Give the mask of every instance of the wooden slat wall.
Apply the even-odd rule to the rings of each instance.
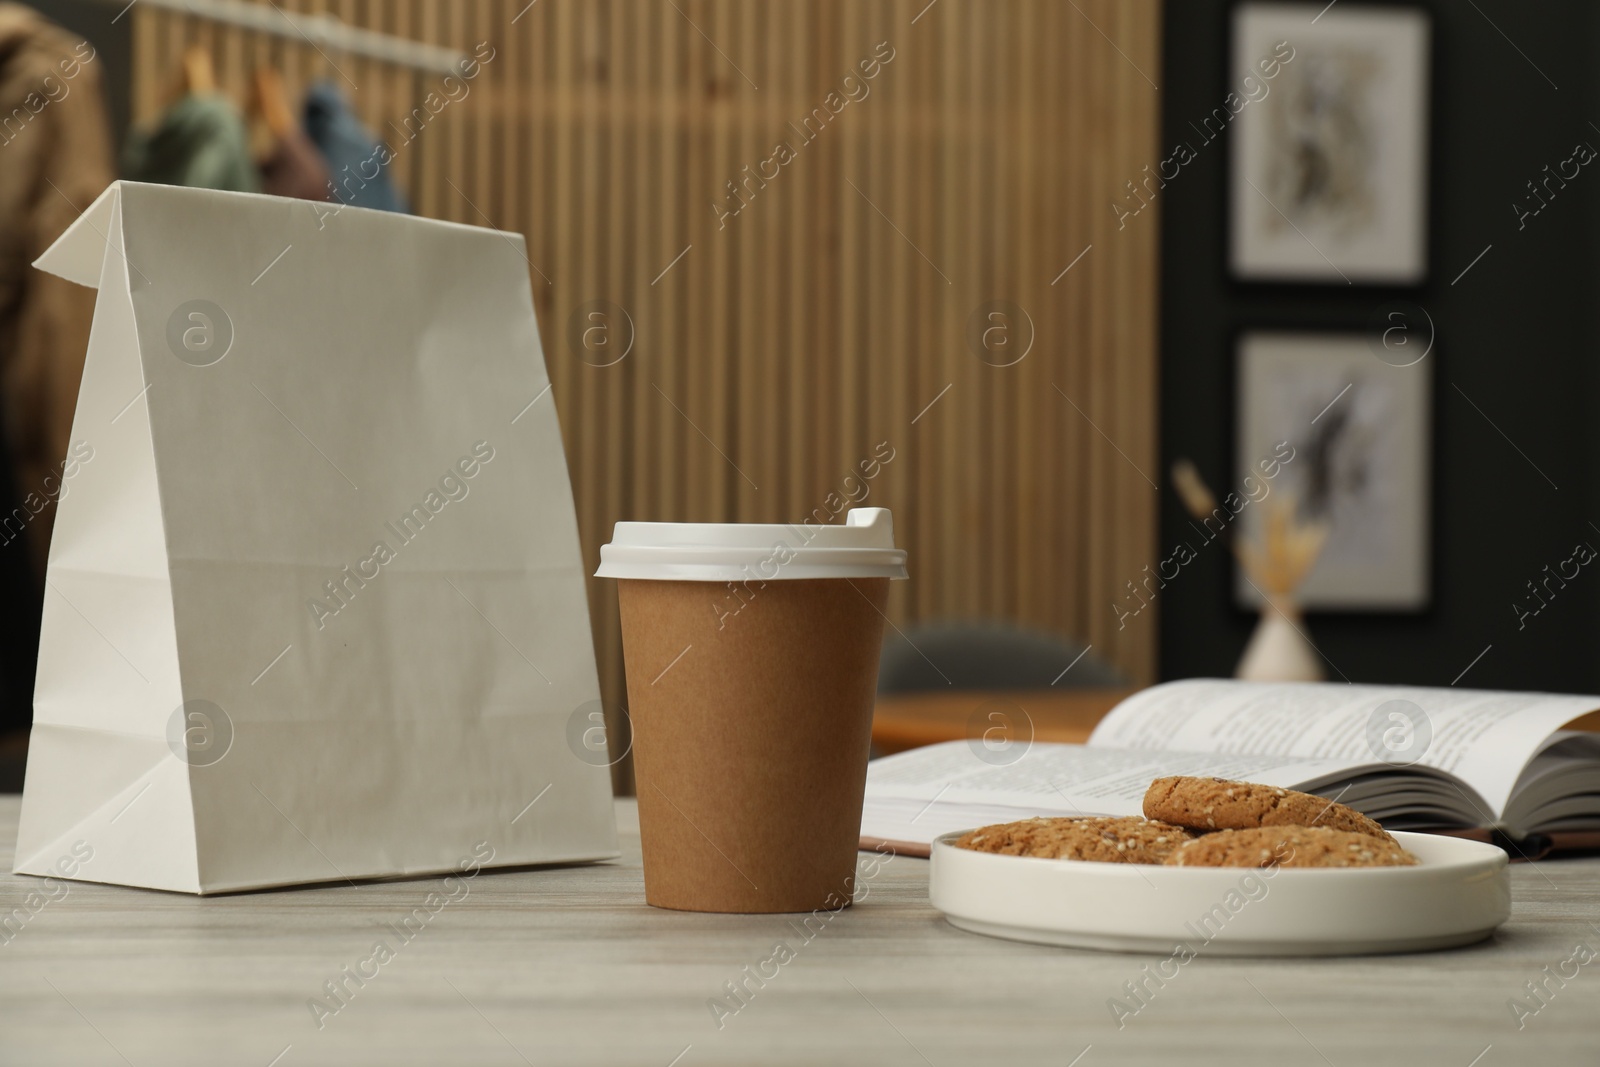
[[[443,87],[441,78],[136,6],[135,115],[158,113],[184,46],[210,43],[224,88],[243,102],[253,66],[276,63],[295,93],[311,78],[332,76],[396,153],[394,171],[421,215],[521,231],[574,483],[588,567],[617,519],[795,521],[823,506],[883,441],[895,457],[870,484],[869,503],[893,508],[915,579],[892,589],[893,622],[942,617],[1008,617],[1078,637],[1143,683],[1153,679],[1156,626],[1149,610],[1120,630],[1112,602],[1155,560],[1155,420],[1156,210],[1146,210],[1120,230],[1112,206],[1157,158],[1158,0],[607,0],[279,0],[284,9],[331,12],[353,24],[469,51],[481,41],[496,49],[464,99],[451,103],[412,140],[399,120]],[[982,363],[964,340],[975,308],[997,298],[1025,308],[1036,335],[1027,358],[1008,368]],[[636,333],[631,354],[615,366],[594,367],[568,346],[569,317],[597,298],[626,308]],[[792,129],[883,42],[895,50],[861,102],[851,102],[808,144]],[[608,705],[624,701],[614,590],[592,581],[593,626]],[[712,206],[781,140],[797,153],[723,228]]]

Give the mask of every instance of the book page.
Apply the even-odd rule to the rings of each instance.
[[[1151,687],[1121,702],[1095,729],[1088,744],[1124,749],[1172,749],[1230,754],[1387,763],[1401,767],[1416,764],[1451,772],[1475,789],[1493,808],[1482,814],[1485,825],[1500,820],[1522,769],[1555,730],[1577,717],[1600,707],[1598,697],[1421,687],[1355,685],[1339,683],[1265,683],[1228,680],[1188,680]]]
[[[1268,756],[1186,752],[1122,750],[1065,744],[1036,744],[1016,754],[1014,762],[997,764],[986,761],[982,747],[957,740],[873,760],[868,766],[867,795],[870,801],[879,798],[905,798],[928,803],[998,805],[1067,814],[1138,815],[1151,780],[1164,775],[1191,774],[1243,779],[1287,788],[1339,774],[1371,761],[1288,759]]]

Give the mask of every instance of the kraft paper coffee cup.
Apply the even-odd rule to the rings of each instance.
[[[618,523],[611,543],[602,548],[598,577],[617,577],[648,904],[668,909],[733,913],[801,912],[845,907],[852,896],[873,707],[889,580],[906,578],[905,551],[894,547],[891,514],[876,508],[851,510],[844,525]]]

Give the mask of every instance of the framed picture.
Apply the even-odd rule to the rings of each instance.
[[[1317,562],[1300,591],[1299,604],[1309,610],[1416,612],[1426,607],[1430,596],[1429,528],[1432,362],[1424,358],[1403,367],[1387,362],[1373,351],[1374,340],[1364,334],[1256,332],[1243,335],[1239,344],[1235,490],[1240,494],[1239,534],[1258,543],[1272,508],[1290,508],[1298,518],[1326,522],[1330,530]],[[1262,597],[1239,572],[1235,595],[1242,606],[1259,606]],[[1277,460],[1275,467],[1263,467],[1263,460]]]
[[[1426,260],[1430,17],[1419,9],[1311,4],[1247,3],[1234,10],[1232,75],[1223,107],[1202,122],[1202,135],[1227,116],[1232,147],[1230,256],[1234,275],[1247,280],[1407,285],[1425,279]]]

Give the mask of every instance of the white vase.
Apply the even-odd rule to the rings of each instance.
[[[1322,658],[1305,635],[1305,624],[1296,605],[1270,600],[1262,606],[1261,617],[1236,668],[1236,677],[1243,680],[1266,681],[1320,681],[1325,679]]]

